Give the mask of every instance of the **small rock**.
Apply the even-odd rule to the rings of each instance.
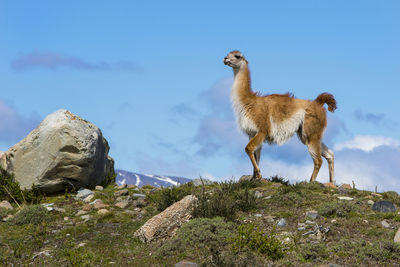
[[[86,243],[82,243],[78,244],[78,247],[82,247],[86,245]]]
[[[76,194],[75,199],[83,199],[92,194],[94,194],[94,192],[88,189],[82,188],[79,191],[78,189],[77,196]]]
[[[286,227],[287,225],[287,221],[283,218],[281,218],[277,224],[278,227]]]
[[[396,243],[400,243],[400,228],[399,228],[396,233],[394,238],[394,242]]]
[[[275,216],[267,215],[263,217],[263,221],[270,223],[273,223],[275,218]]]
[[[94,194],[92,194],[83,199],[84,202],[87,203],[91,202],[94,197]]]
[[[124,190],[116,191],[114,194],[114,196],[116,197],[125,196],[123,195],[128,195],[129,193],[128,189],[122,189]]]
[[[94,188],[96,189],[94,190],[101,191],[104,189],[103,186],[98,185]]]
[[[44,207],[49,211],[53,211],[55,209],[52,207]]]
[[[64,213],[67,211],[63,208],[54,207],[54,210],[58,212]]]
[[[272,186],[276,188],[278,188],[284,185],[280,183],[272,183]]]
[[[3,208],[3,209],[12,210],[14,209],[10,203],[8,201],[4,200],[1,202],[0,203],[0,209]]]
[[[298,227],[298,231],[305,231],[306,228],[304,227]]]
[[[254,194],[256,198],[261,198],[263,196],[261,192],[259,191],[255,191]]]
[[[82,219],[86,222],[90,220],[91,218],[91,216],[89,215],[84,215],[80,217],[82,218],[80,219]]]
[[[122,201],[117,203],[116,202],[115,206],[120,208],[123,209],[124,209],[128,206],[129,202],[127,201]]]
[[[353,189],[351,185],[349,184],[343,184],[339,187],[341,188],[349,190]]]
[[[69,220],[69,216],[68,218],[67,216],[63,218],[65,220],[63,221],[68,221]]]
[[[348,201],[353,200],[353,198],[344,196],[339,196],[338,199],[343,200],[347,200]]]
[[[109,213],[109,210],[105,209],[100,209],[100,211],[99,209],[97,213],[100,215],[105,215]]]
[[[86,214],[87,212],[88,211],[80,210],[79,210],[76,215],[76,216],[80,216]]]
[[[367,224],[369,223],[367,219],[366,221],[364,218],[363,222]]]
[[[372,205],[375,203],[373,200],[369,200],[368,199],[367,204]]]
[[[306,220],[305,224],[315,224],[315,222],[308,220]]]
[[[199,265],[193,262],[188,261],[184,260],[182,261],[181,261],[175,264],[174,267],[198,267]]]
[[[375,197],[380,197],[381,199],[382,195],[381,194],[372,192],[371,195]]]
[[[89,204],[85,204],[82,206],[82,210],[85,211],[90,211],[92,208],[93,207]]]
[[[127,184],[124,184],[117,186],[117,189],[123,189],[127,187]]]
[[[254,214],[255,217],[262,217],[262,214]]]
[[[392,202],[388,201],[378,201],[374,203],[372,207],[372,210],[378,212],[396,212],[396,207]]]
[[[381,221],[381,223],[382,227],[386,228],[390,228],[390,227],[389,223],[385,220]]]
[[[338,221],[336,219],[332,219],[331,222],[332,223],[336,223]]]
[[[14,216],[10,214],[8,216],[2,219],[4,222],[5,222],[13,218]]]
[[[132,184],[128,184],[127,187],[129,189],[133,189],[137,187],[136,185]]]
[[[318,212],[314,210],[310,210],[312,211],[307,211],[306,213],[306,217],[311,219],[314,220],[318,218],[319,216]]]
[[[134,192],[133,197],[138,198],[145,198],[146,196],[147,195],[136,193],[135,194]]]
[[[271,197],[273,196],[268,196],[263,199],[267,200],[273,198]]]
[[[93,205],[93,208],[98,209],[102,209],[108,207],[109,205],[103,203],[103,201],[99,199],[97,199]]]
[[[322,184],[324,185],[324,187],[335,189],[337,189],[337,188],[333,183],[329,182],[330,183],[326,183]]]

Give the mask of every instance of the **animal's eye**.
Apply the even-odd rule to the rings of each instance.
[[[235,58],[240,59],[242,57],[239,55],[235,55]]]

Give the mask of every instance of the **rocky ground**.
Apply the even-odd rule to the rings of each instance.
[[[148,186],[143,187],[110,185],[105,188],[99,186],[92,190],[87,189],[55,196],[45,197],[37,205],[17,204],[10,199],[0,202],[0,261],[3,266],[31,265],[36,266],[175,266],[281,266],[400,266],[400,216],[396,208],[400,203],[400,198],[396,192],[375,193],[353,189],[349,184],[335,189],[332,185],[301,183],[288,186],[283,179],[274,178],[274,182],[254,183],[250,182],[197,185],[190,183],[179,187],[161,189]],[[167,208],[188,195],[192,196],[181,201],[196,200],[196,206],[185,204]],[[154,238],[146,239],[143,231],[152,231]],[[158,214],[149,227],[142,227],[149,219]]]

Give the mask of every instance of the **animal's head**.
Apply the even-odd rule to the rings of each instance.
[[[224,59],[224,64],[233,68],[234,69],[239,69],[243,64],[247,64],[248,63],[247,61],[240,51],[235,50],[228,53],[228,54]]]

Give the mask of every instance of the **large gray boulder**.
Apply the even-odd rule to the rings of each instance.
[[[81,187],[93,187],[103,182],[107,176],[114,174],[114,162],[112,158],[108,156],[109,146],[100,129],[91,123],[73,114],[67,110],[61,109],[51,114],[44,119],[39,126],[35,129],[25,138],[0,156],[0,166],[15,178],[23,189],[31,189],[34,184],[36,186],[45,193],[50,193],[64,190],[68,185],[78,189]]]

